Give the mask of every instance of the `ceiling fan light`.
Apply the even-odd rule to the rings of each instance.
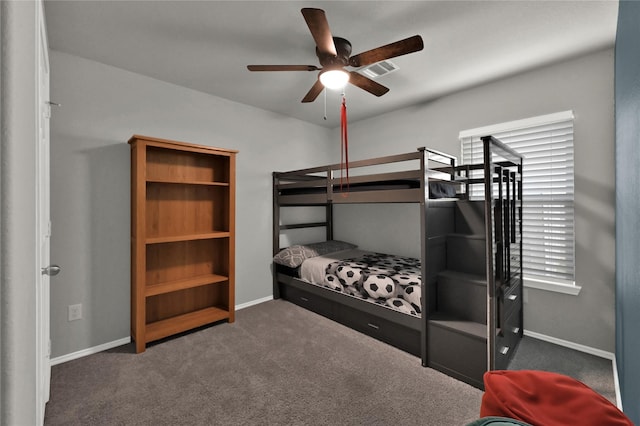
[[[330,69],[332,70],[322,71],[319,76],[320,81],[326,88],[336,90],[341,89],[345,87],[349,80],[349,73],[343,70],[339,69]]]

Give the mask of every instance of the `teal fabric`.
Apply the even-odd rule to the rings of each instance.
[[[531,426],[530,424],[522,422],[518,420],[508,418],[498,417],[484,417],[466,425],[469,426],[527,426]]]

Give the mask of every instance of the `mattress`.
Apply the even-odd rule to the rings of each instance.
[[[311,284],[320,286],[354,297],[408,314],[419,317],[421,313],[421,264],[419,259],[354,249],[350,249],[324,255],[312,257],[304,260],[298,269],[290,268],[290,272],[296,273],[301,280]]]

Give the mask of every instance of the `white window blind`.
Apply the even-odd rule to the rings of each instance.
[[[573,112],[568,111],[484,127],[460,132],[463,164],[482,163],[483,157],[482,136],[492,135],[524,156],[523,170],[523,271],[525,279],[551,283],[575,285],[574,270],[574,166],[573,143]],[[470,198],[483,198],[483,189],[479,184],[471,190]]]

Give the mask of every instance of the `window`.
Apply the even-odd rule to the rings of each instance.
[[[548,288],[548,286],[575,287],[574,268],[574,172],[573,145],[573,112],[568,111],[505,123],[460,132],[463,164],[481,163],[483,155],[481,136],[492,135],[524,155],[523,170],[523,273],[526,284],[537,288]],[[470,199],[482,197],[482,193],[471,192]]]

